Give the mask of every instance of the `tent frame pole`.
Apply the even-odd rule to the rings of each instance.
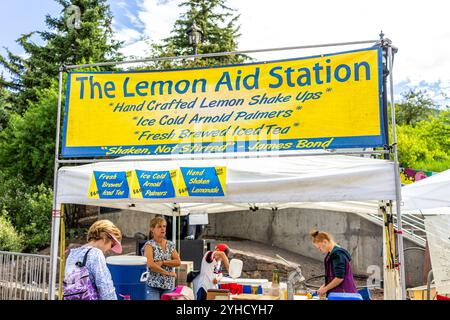
[[[274,152],[270,154],[258,154],[253,157],[276,157],[278,158],[298,156],[330,156],[343,155],[388,154],[392,153],[388,150],[359,151],[345,151],[333,152],[330,148],[330,152],[316,153],[303,153],[295,154],[287,152],[279,153]],[[56,160],[60,164],[85,164],[107,162],[114,162],[159,161],[163,161],[180,160],[171,156],[164,156],[152,155],[152,158],[134,159],[108,158],[110,159],[90,159]],[[229,154],[225,153],[221,154],[210,153],[206,158],[202,153],[197,157],[193,156],[193,154],[184,154],[185,156],[189,155],[191,160],[231,159],[252,158],[252,156],[248,154],[241,154],[237,153]]]
[[[176,230],[177,226],[176,227],[177,222],[175,212],[174,213],[171,218],[172,218],[172,240],[175,245],[176,243],[176,238],[177,234]]]
[[[397,228],[396,232],[397,238],[398,258],[400,277],[400,281],[402,296],[402,300],[406,300],[405,266],[403,239],[403,233],[401,211],[401,187],[399,167],[398,156],[396,129],[395,109],[394,94],[393,71],[393,64],[394,52],[391,43],[389,43],[388,50],[388,57],[390,85],[390,98],[391,106],[392,128],[392,152],[394,156],[394,170],[396,190],[396,201],[397,223]]]
[[[63,72],[67,72],[71,69],[93,67],[122,65],[127,64],[162,61],[169,61],[196,58],[216,57],[232,55],[243,55],[253,53],[305,49],[351,45],[368,44],[381,44],[379,40],[362,41],[322,44],[249,50],[203,54],[199,54],[171,57],[162,57],[121,61],[115,61],[87,64],[65,66],[61,66],[59,73],[59,84],[56,137],[54,169],[53,210],[52,208],[52,233],[51,246],[50,271],[49,300],[55,300],[55,291],[58,256],[59,233],[60,227],[60,212],[57,207],[58,168],[60,164],[93,163],[99,162],[124,161],[116,159],[91,159],[61,160],[59,157],[59,139],[60,133]],[[401,219],[400,213],[401,189],[399,174],[395,127],[395,116],[392,69],[393,57],[392,47],[389,44],[388,53],[388,61],[390,68],[391,101],[392,109],[391,107],[393,130],[393,144],[391,150],[355,151],[327,152],[311,154],[273,154],[267,157],[308,156],[337,155],[349,155],[353,154],[357,155],[370,154],[394,154],[396,190],[396,202],[397,206],[399,254],[400,270],[403,298],[406,298],[404,266],[403,243]],[[173,160],[172,158],[161,158],[155,157],[151,159],[138,159],[140,161]],[[172,230],[176,240],[176,216],[172,215],[174,219]],[[233,154],[232,158],[248,158],[249,154],[243,155]],[[224,158],[224,155],[220,155],[216,158]],[[215,156],[209,155],[208,160]],[[136,159],[127,161],[138,161]]]
[[[79,68],[96,67],[103,66],[111,66],[127,64],[140,63],[162,61],[168,61],[188,59],[228,56],[229,55],[243,55],[253,53],[281,51],[305,49],[328,47],[340,46],[355,45],[375,43],[379,43],[379,40],[365,40],[363,41],[348,42],[336,43],[318,44],[298,46],[286,47],[269,48],[249,50],[236,51],[224,52],[213,53],[199,54],[180,56],[168,57],[160,57],[143,59],[139,59],[119,61],[114,61],[95,63],[89,64],[71,65],[65,66],[66,70],[74,69]]]
[[[59,153],[59,143],[61,116],[62,90],[63,76],[64,66],[61,66],[59,72],[58,95],[57,120],[56,128],[55,147],[54,176],[53,198],[52,213],[52,227],[50,255],[50,273],[49,277],[48,300],[55,300],[56,288],[56,281],[58,257],[59,241],[59,237],[61,217],[59,208],[57,206],[58,173],[59,165],[58,159]]]

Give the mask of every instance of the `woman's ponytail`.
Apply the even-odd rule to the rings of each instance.
[[[332,241],[332,238],[330,234],[326,232],[320,232],[317,230],[314,229],[310,231],[310,234],[312,238],[313,243],[322,242],[325,240],[330,241]]]

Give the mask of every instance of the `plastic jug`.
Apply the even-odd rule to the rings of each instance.
[[[232,259],[229,264],[229,276],[234,279],[240,277],[242,272],[243,267],[243,263],[241,260],[237,259]]]
[[[287,300],[287,283],[283,282],[282,281],[279,285],[280,289],[280,300]]]

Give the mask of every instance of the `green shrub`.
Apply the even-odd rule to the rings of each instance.
[[[0,216],[0,251],[4,251],[21,252],[23,249],[23,241],[22,237],[18,234],[11,223],[8,219],[1,215]],[[5,212],[1,213],[4,214]]]
[[[35,252],[49,245],[51,237],[51,223],[52,201],[53,197],[52,190],[43,185],[37,186],[31,186],[25,183],[19,175],[13,179],[6,179],[4,175],[0,172],[0,206],[4,214],[22,237],[24,241],[24,250],[27,252]]]
[[[405,125],[398,125],[397,130],[398,152],[400,165],[403,167],[429,171],[435,171],[439,172],[449,169],[450,159],[450,110],[443,110],[436,116],[429,117],[427,121],[418,121],[415,126]]]

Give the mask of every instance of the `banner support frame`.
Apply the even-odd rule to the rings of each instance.
[[[111,66],[156,61],[168,61],[193,58],[198,58],[215,57],[233,55],[242,55],[252,53],[278,51],[306,49],[326,47],[366,44],[371,43],[381,45],[382,41],[376,40],[310,45],[274,48],[203,54],[199,54],[171,57],[161,57],[145,59],[140,59],[124,61],[114,61],[97,63],[66,66],[62,65],[59,71],[58,102],[54,170],[53,206],[52,217],[52,231],[50,269],[49,300],[55,300],[56,273],[57,271],[60,218],[57,207],[58,170],[60,164],[91,163],[100,162],[123,161],[149,161],[162,160],[160,158],[124,160],[115,158],[111,159],[88,159],[61,160],[59,157],[59,149],[61,125],[61,112],[63,72],[68,72],[72,69],[90,67]],[[398,227],[401,231],[400,201],[401,201],[399,172],[395,130],[395,109],[394,104],[392,67],[393,61],[393,55],[391,41],[387,39],[388,47],[388,60],[390,71],[391,100],[392,106],[393,146],[389,150],[385,150],[338,152],[330,152],[303,154],[273,154],[269,156],[285,157],[290,156],[311,156],[334,155],[346,155],[353,154],[357,155],[368,154],[394,154],[394,160],[396,187],[396,197],[398,224]],[[403,242],[402,233],[398,234],[400,271],[403,299],[406,299],[403,246]],[[251,157],[247,154],[243,155],[234,154],[232,157],[237,158],[242,157]],[[219,154],[222,158],[224,154]],[[163,160],[173,160],[169,158]]]
[[[398,256],[400,279],[400,283],[402,295],[402,300],[406,300],[405,266],[404,247],[403,241],[401,209],[401,187],[397,145],[396,128],[395,107],[394,94],[393,71],[394,48],[393,48],[391,40],[387,39],[388,46],[387,59],[389,70],[391,112],[392,126],[392,153],[394,157],[394,170],[396,193],[396,203],[397,225],[397,230],[400,232],[396,232],[397,238]]]
[[[67,71],[71,69],[92,67],[107,66],[111,66],[127,64],[140,63],[156,61],[170,61],[175,60],[203,58],[218,57],[232,55],[243,55],[252,53],[268,52],[307,49],[340,46],[354,45],[374,43],[379,43],[379,40],[366,40],[362,41],[348,42],[336,43],[320,44],[299,46],[285,47],[271,48],[248,50],[235,51],[214,53],[198,54],[180,56],[168,57],[161,57],[142,59],[103,62],[97,63],[74,65],[65,66],[65,70]]]
[[[52,220],[51,239],[50,273],[49,277],[48,300],[55,300],[57,267],[58,257],[59,237],[61,217],[58,210],[57,205],[58,174],[59,164],[58,160],[59,156],[59,144],[61,121],[62,90],[63,78],[63,73],[66,69],[64,65],[61,65],[59,72],[58,99],[57,120],[56,129],[55,150],[54,173],[53,201],[52,208]]]

